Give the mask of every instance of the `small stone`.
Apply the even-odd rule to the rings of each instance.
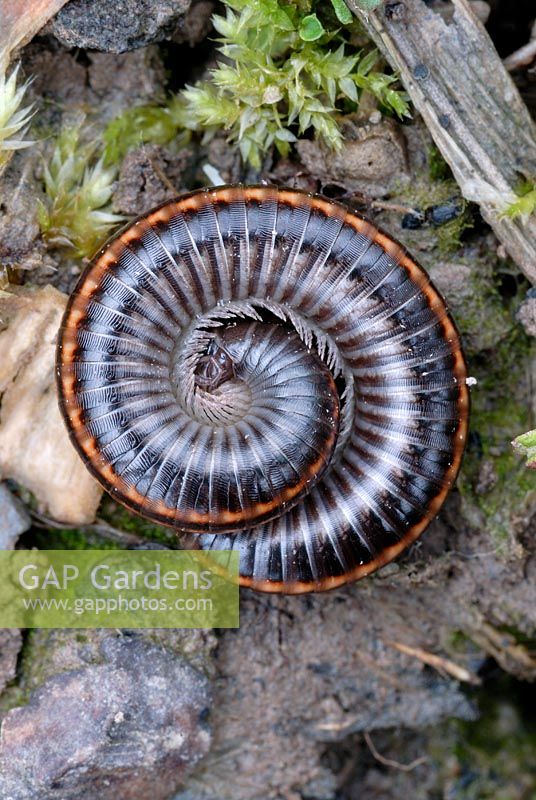
[[[0,484],[0,550],[12,550],[19,536],[30,528],[31,524],[31,519],[24,506],[8,489],[4,484]]]
[[[382,119],[382,115],[380,111],[376,110],[377,111],[373,111],[369,117],[369,121],[372,125],[376,125],[380,123]]]
[[[10,710],[3,719],[0,749],[0,797],[16,800],[79,800],[115,800],[128,797],[137,800],[167,800],[180,786],[185,776],[208,751],[211,737],[204,718],[210,701],[207,678],[178,655],[136,637],[108,637],[101,644],[101,662],[55,675],[33,692],[27,705]]]
[[[425,215],[423,211],[419,209],[413,209],[404,215],[401,221],[401,225],[402,229],[409,230],[415,230],[420,228],[424,225],[425,221]]]
[[[463,200],[459,197],[454,197],[440,204],[430,206],[426,208],[426,218],[431,224],[437,227],[447,224],[461,215],[464,209],[464,205]]]
[[[103,0],[71,0],[68,4],[59,12],[50,25],[51,32],[64,46],[118,53],[138,48],[154,42],[174,38],[184,25],[186,16],[191,4],[191,0],[155,0],[151,3],[146,0],[117,0],[113,3]]]

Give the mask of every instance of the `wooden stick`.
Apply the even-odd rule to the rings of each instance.
[[[518,266],[532,282],[536,283],[536,216],[511,218],[504,215],[505,210],[516,198],[516,190],[522,180],[536,181],[536,126],[485,29],[472,10],[468,0],[451,0],[455,11],[448,25],[441,15],[420,0],[386,0],[373,12],[362,11],[355,0],[345,1],[360,20],[393,67],[400,72],[401,78],[416,108],[422,116],[443,156],[451,168],[465,198],[480,205],[481,212]]]

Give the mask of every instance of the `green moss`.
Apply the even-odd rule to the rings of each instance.
[[[448,639],[444,644],[446,650],[452,655],[458,654],[462,654],[467,657],[468,651],[474,651],[475,646],[464,631],[458,629],[454,629],[450,631],[449,630]]]
[[[473,227],[472,217],[469,211],[467,203],[461,201],[462,209],[460,214],[448,223],[437,227],[436,231],[438,252],[442,256],[447,256],[452,253],[458,251],[462,245],[462,237],[465,231]]]
[[[513,515],[536,507],[536,475],[525,469],[523,464],[512,451],[510,444],[516,432],[528,426],[530,411],[526,398],[525,375],[525,365],[534,354],[534,344],[517,326],[496,348],[491,358],[487,352],[472,359],[469,372],[477,377],[478,383],[472,394],[471,432],[473,440],[466,453],[459,485],[466,502],[475,503],[485,515],[488,529],[496,546],[504,547],[511,537]],[[473,491],[484,459],[493,465],[496,477],[494,485],[485,493],[478,495]]]
[[[13,707],[25,705],[29,701],[31,692],[37,689],[49,678],[63,672],[81,668],[81,651],[84,650],[84,663],[101,663],[103,659],[100,649],[102,638],[101,630],[74,631],[70,629],[31,629],[26,632],[19,661],[18,678],[0,697],[0,711],[6,711]]]
[[[366,11],[372,11],[380,5],[383,0],[355,0],[357,5]]]
[[[520,217],[526,219],[536,211],[536,184],[532,181],[524,181],[519,187],[517,191],[517,200],[507,206],[503,213],[503,216],[514,218]]]
[[[428,154],[428,163],[429,177],[432,182],[438,182],[452,180],[452,172],[447,162],[445,161],[436,145],[432,144],[429,149]]]
[[[331,148],[340,149],[342,139],[336,118],[337,112],[356,109],[363,91],[374,95],[384,110],[403,116],[409,112],[406,97],[393,88],[395,77],[373,69],[379,57],[375,50],[365,55],[349,51],[349,34],[355,23],[342,28],[335,8],[317,0],[304,0],[299,4],[282,0],[224,0],[226,16],[215,16],[213,22],[220,36],[220,53],[227,59],[211,72],[210,79],[186,90],[183,94],[195,123],[206,131],[228,130],[230,140],[237,143],[244,160],[259,168],[264,155],[274,146],[284,156],[288,155],[292,142],[310,130]]]
[[[344,0],[331,0],[332,5],[337,19],[341,24],[348,25],[353,21],[352,15],[345,3]]]
[[[38,220],[42,235],[49,247],[62,248],[79,257],[91,257],[107,238],[113,226],[125,219],[111,212],[110,204],[116,172],[115,168],[105,166],[99,142],[85,142],[81,123],[72,127],[62,130],[55,143],[51,158],[43,165],[43,180],[45,192],[45,201],[38,201]]]
[[[257,168],[272,147],[286,157],[298,136],[312,133],[333,148],[340,148],[342,140],[338,119],[340,114],[355,111],[364,92],[373,95],[384,113],[401,117],[409,115],[408,96],[394,87],[398,78],[377,68],[380,58],[378,51],[356,52],[351,37],[361,30],[342,0],[334,0],[329,4],[316,0],[224,0],[225,16],[214,15],[213,22],[220,37],[218,41],[222,60],[207,78],[187,88],[162,106],[144,106],[128,110],[110,123],[104,133],[107,163],[118,163],[127,150],[144,142],[168,144],[181,135],[183,144],[187,139],[189,130],[200,130],[208,137],[223,129],[228,131],[230,141],[237,144],[244,160]]]
[[[505,455],[494,460],[498,471],[499,481],[492,491],[479,499],[479,505],[486,515],[494,542],[498,545],[505,545],[510,540],[512,528],[512,514],[521,511],[523,507],[529,504],[533,505],[536,498],[536,481],[534,477],[528,478],[526,472],[519,467],[511,456]]]
[[[526,423],[529,411],[524,404],[516,404],[516,396],[522,388],[521,384],[525,377],[525,365],[534,353],[534,341],[524,333],[520,326],[516,325],[497,347],[491,361],[487,352],[475,358],[472,366],[480,372],[478,390],[473,395],[473,420],[478,426],[480,431],[485,434],[484,449],[488,451],[492,448],[501,447],[510,455],[510,450],[504,439],[504,432],[523,421]]]
[[[12,708],[26,705],[29,701],[31,692],[44,678],[40,679],[38,665],[46,663],[47,652],[41,648],[32,646],[37,637],[38,631],[34,630],[27,630],[24,634],[23,645],[20,653],[16,679],[0,694],[0,713],[5,713]],[[33,676],[30,681],[25,678],[29,675]],[[39,677],[33,678],[36,671]]]
[[[454,777],[450,777],[451,794],[459,800],[528,800],[535,797],[536,779],[533,767],[536,742],[536,724],[529,711],[530,705],[523,696],[516,697],[519,690],[512,679],[504,675],[491,686],[484,687],[477,695],[481,717],[475,722],[453,722],[448,725],[452,739],[452,753],[457,763],[455,771],[450,764]],[[523,693],[531,692],[524,686]],[[443,744],[443,765],[445,765]]]
[[[500,295],[494,279],[492,265],[483,261],[476,264],[474,260],[463,258],[456,258],[455,263],[443,265],[443,270],[458,270],[460,275],[456,281],[456,276],[452,276],[452,288],[447,298],[451,310],[462,335],[466,353],[470,356],[493,349],[510,334],[515,324],[511,312]],[[433,279],[435,274],[433,264],[430,270]]]
[[[536,430],[532,430],[516,437],[512,443],[518,452],[524,456],[526,465],[532,468],[536,468]]]
[[[428,173],[422,173],[408,185],[401,183],[392,194],[393,199],[409,208],[417,209],[422,212],[430,211],[431,207],[452,204],[459,206],[460,211],[454,218],[442,225],[434,224],[426,220],[423,226],[415,230],[405,229],[403,233],[404,242],[410,250],[432,249],[436,258],[438,253],[443,259],[459,253],[464,233],[473,226],[471,206],[461,197],[458,185],[453,179],[442,177],[438,179],[429,177]],[[437,165],[437,173],[442,172]],[[435,166],[432,172],[436,173]]]
[[[147,540],[164,544],[168,547],[173,547],[177,542],[177,538],[172,529],[145,519],[114,502],[111,498],[104,498],[100,508],[100,516],[112,526],[122,531],[135,534]]]
[[[536,652],[536,636],[528,634],[513,625],[503,625],[496,628],[497,631],[513,638],[513,646],[520,646],[531,652]]]
[[[14,708],[26,705],[29,700],[29,690],[24,690],[15,683],[13,683],[8,685],[0,695],[0,715],[3,715]]]
[[[26,140],[25,135],[33,114],[33,106],[23,106],[24,96],[28,86],[28,81],[17,88],[17,82],[19,66],[14,69],[7,79],[6,74],[6,61],[5,52],[0,52],[0,173],[2,172],[13,154],[17,150],[29,147],[36,142]]]
[[[49,529],[35,529],[32,535],[32,545],[40,549],[55,549],[78,550],[105,549],[121,549],[120,545],[93,532],[86,529],[81,530],[74,529],[47,528]]]
[[[166,145],[172,143],[175,150],[187,145],[190,137],[188,128],[191,124],[184,100],[179,96],[171,98],[166,105],[147,105],[135,107],[127,110],[110,122],[104,130],[103,137],[105,144],[104,155],[106,164],[118,164],[129,150],[145,143],[152,143],[158,145]]]

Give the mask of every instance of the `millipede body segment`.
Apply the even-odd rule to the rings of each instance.
[[[458,334],[441,296],[403,247],[361,216],[323,197],[267,186],[233,186],[193,192],[154,210],[114,238],[83,274],[69,301],[58,340],[57,371],[60,406],[75,446],[97,480],[120,502],[145,516],[185,532],[186,545],[208,550],[239,549],[241,582],[259,590],[296,593],[329,589],[363,576],[391,560],[418,537],[439,510],[458,472],[466,438],[469,403],[465,365]]]

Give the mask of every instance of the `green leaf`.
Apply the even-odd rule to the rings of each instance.
[[[521,217],[526,219],[536,211],[536,187],[528,183],[519,189],[518,194],[518,198],[504,210],[502,216],[507,216],[511,218]]]
[[[276,131],[275,135],[275,139],[280,141],[289,142],[294,142],[297,140],[295,135],[289,130],[285,128]]]
[[[367,75],[376,63],[379,57],[379,53],[377,49],[374,49],[363,58],[360,62],[358,68],[358,74],[363,76]]]
[[[302,19],[299,29],[299,35],[302,40],[308,42],[316,41],[324,35],[325,30],[322,24],[316,15],[317,14],[311,14]]]
[[[350,11],[343,0],[331,0],[331,2],[338,20],[340,22],[344,25],[347,25],[351,23],[353,19],[352,13]]]
[[[536,469],[536,430],[532,430],[517,437],[512,443],[513,447],[526,458],[526,465],[531,468]]]
[[[351,77],[345,77],[340,80],[340,87],[343,93],[352,101],[357,102],[358,100],[358,95],[357,88],[355,83]]]

